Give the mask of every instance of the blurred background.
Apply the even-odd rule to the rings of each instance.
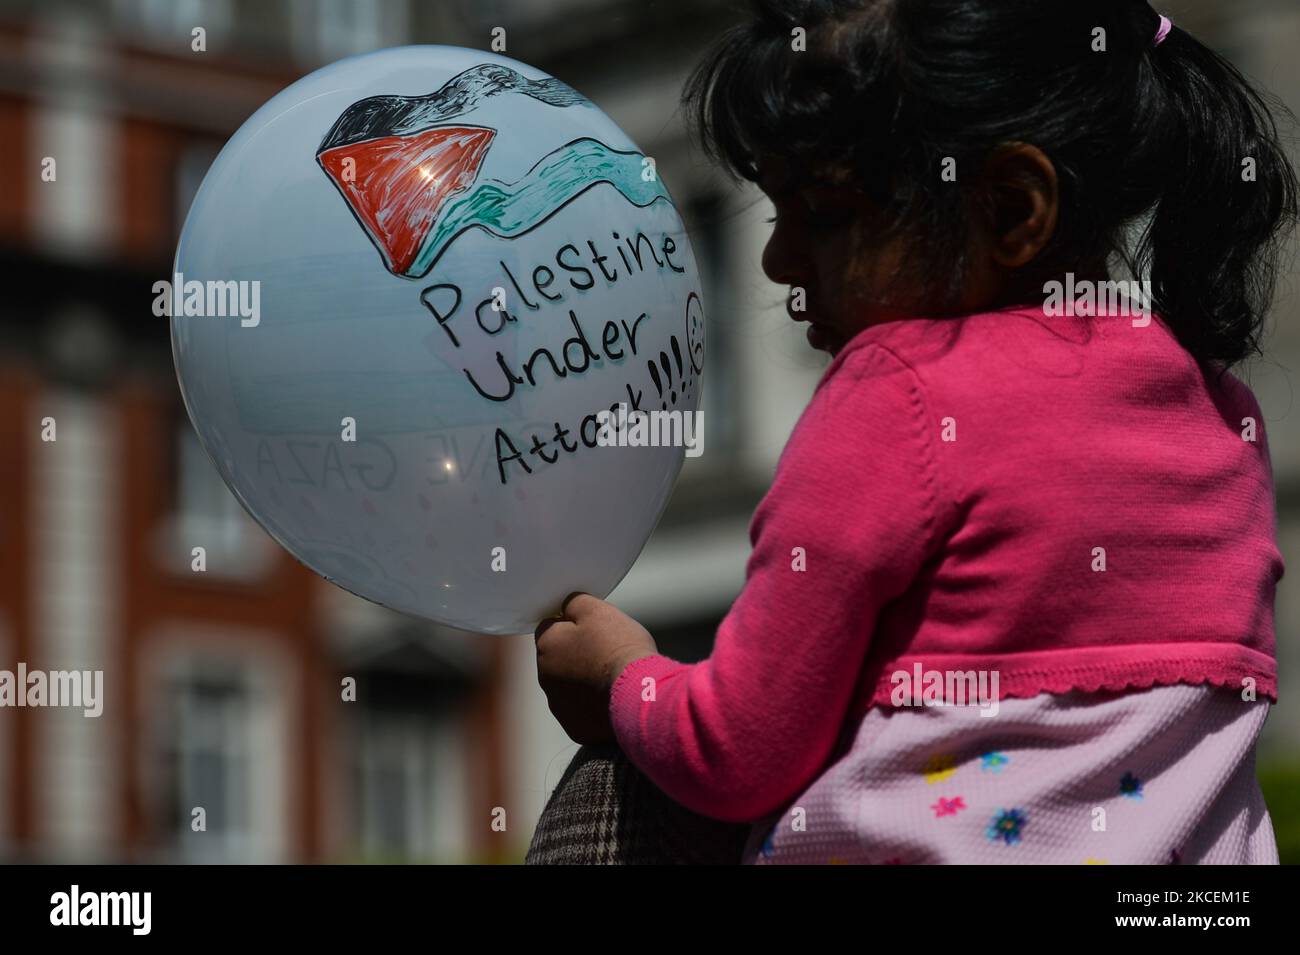
[[[194,438],[173,376],[167,320],[152,316],[153,282],[166,278],[189,201],[224,140],[267,99],[300,76],[345,55],[414,42],[490,49],[494,27],[506,29],[506,54],[549,72],[592,99],[653,157],[687,223],[702,270],[710,321],[705,393],[707,453],[687,462],[668,511],[634,569],[609,599],[648,626],[667,655],[699,660],[742,583],[749,521],[786,438],[826,363],[784,314],[784,295],[758,269],[770,211],[757,192],[728,182],[691,147],[677,102],[684,80],[707,42],[737,17],[730,5],[704,0],[0,0],[0,669],[103,669],[105,715],[86,720],[79,709],[0,708],[0,860],[244,862],[520,862],[548,794],[577,749],[554,721],[536,684],[532,638],[478,638],[392,613],[326,584],[278,548],[236,504]],[[1285,862],[1300,860],[1300,666],[1293,648],[1300,623],[1300,421],[1291,369],[1300,362],[1300,301],[1294,269],[1281,283],[1268,356],[1243,371],[1264,405],[1276,471],[1282,553],[1293,566],[1278,596],[1278,641],[1283,699],[1270,716],[1259,768]],[[1170,0],[1163,10],[1295,109],[1300,109],[1300,6],[1293,0]],[[208,539],[208,573],[190,573],[190,540]],[[357,679],[357,702],[340,702],[342,678]],[[193,806],[206,808],[207,832],[190,831]],[[57,442],[40,440],[44,417],[57,420]],[[57,158],[57,181],[41,180],[43,158]],[[193,28],[205,29],[206,51],[191,50]],[[505,831],[492,828],[496,808],[505,809]]]

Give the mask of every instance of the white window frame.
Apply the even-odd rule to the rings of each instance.
[[[156,546],[156,557],[160,564],[178,575],[192,575],[193,547],[204,546],[206,574],[218,579],[251,583],[263,578],[273,565],[278,547],[246,512],[227,486],[203,448],[189,421],[186,417],[179,424],[175,438],[176,500],[172,513],[164,520]],[[199,507],[191,506],[209,499]]]
[[[220,719],[242,724],[245,738],[247,820],[242,830],[218,834],[209,815],[207,832],[192,832],[193,793],[183,778],[178,781],[180,806],[187,807],[175,824],[181,828],[164,832],[170,861],[214,863],[283,863],[290,840],[289,792],[290,717],[299,693],[289,661],[274,648],[275,635],[237,628],[217,629],[176,622],[154,634],[146,642],[146,704],[152,704],[150,744],[142,752],[146,791],[152,798],[152,809],[158,816],[172,808],[163,802],[162,754],[183,754],[197,750],[192,739],[175,740],[186,728],[170,721],[169,696],[174,685],[195,679],[217,667],[235,673],[244,687],[248,710],[244,718],[225,713]]]

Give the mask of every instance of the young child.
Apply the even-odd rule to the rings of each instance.
[[[1276,863],[1273,829],[1255,778],[1254,747],[1276,689],[1272,600],[1284,567],[1277,547],[1270,461],[1258,403],[1227,368],[1256,352],[1280,242],[1296,214],[1296,182],[1264,102],[1233,67],[1139,0],[757,0],[750,22],[725,35],[687,89],[711,151],[766,192],[777,208],[764,271],[791,290],[791,314],[833,358],[791,437],[753,522],[745,587],[720,626],[711,658],[689,666],[659,655],[648,632],[603,600],[577,594],[537,630],[539,676],[555,715],[577,742],[615,740],[633,763],[679,804],[716,819],[754,823],[745,862]],[[1060,304],[1059,289],[1105,289],[1117,257],[1150,285],[1153,303]]]

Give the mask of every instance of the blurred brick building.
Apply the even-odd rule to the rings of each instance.
[[[167,327],[148,308],[152,283],[167,274],[189,200],[224,139],[259,105],[305,71],[289,47],[316,42],[323,57],[338,23],[309,10],[235,41],[226,33],[233,17],[264,5],[114,4],[43,7],[0,21],[0,176],[0,272],[16,293],[5,303],[0,412],[5,443],[0,478],[0,668],[103,669],[107,697],[102,718],[86,719],[79,710],[0,710],[0,846],[14,857],[274,861],[332,858],[487,858],[498,852],[487,827],[468,824],[468,805],[502,805],[501,644],[460,639],[354,601],[297,564],[242,513],[195,441],[171,373]],[[213,45],[201,55],[190,48],[190,23],[208,27]],[[207,572],[191,571],[190,547],[207,548]],[[341,702],[340,680],[357,680],[357,702]],[[192,807],[206,810],[206,832],[191,831]],[[53,418],[56,441],[42,441],[40,421]]]

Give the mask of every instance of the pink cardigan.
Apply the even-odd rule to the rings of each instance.
[[[781,456],[771,488],[753,516],[745,586],[719,628],[711,658],[690,666],[657,654],[630,663],[613,684],[609,708],[617,740],[632,762],[677,802],[715,818],[750,822],[785,805],[823,771],[839,740],[872,706],[889,705],[896,670],[996,670],[1002,697],[1185,684],[1216,684],[1276,699],[1272,598],[1283,567],[1276,539],[1271,467],[1258,403],[1237,378],[1204,373],[1158,318],[1141,328],[1128,317],[1046,318],[1038,309],[1017,309],[952,319],[894,321],[861,331],[831,362]]]

